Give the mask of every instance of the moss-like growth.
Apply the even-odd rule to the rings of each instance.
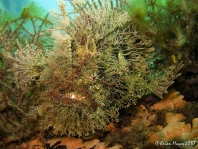
[[[107,136],[105,139],[105,144],[106,142],[107,146],[111,146],[117,143],[122,145],[124,149],[129,149],[139,147],[137,148],[142,148],[146,142],[148,138],[149,134],[147,130],[146,131],[146,127],[142,124],[143,125],[136,125],[131,128],[127,131],[126,132],[122,131],[115,132],[108,135]]]
[[[133,21],[129,17],[128,13],[122,10],[118,1],[115,4],[111,1],[93,0],[80,3],[79,1],[75,2],[71,0],[70,2],[74,9],[72,13],[66,11],[64,1],[59,4],[60,12],[55,12],[51,14],[51,19],[54,24],[52,28],[48,29],[47,33],[51,33],[51,38],[55,38],[49,51],[42,43],[43,40],[41,27],[45,24],[47,17],[40,22],[42,22],[38,29],[34,27],[36,35],[29,37],[31,34],[19,24],[19,28],[16,28],[15,32],[19,32],[23,28],[27,34],[28,39],[33,39],[25,44],[21,37],[17,45],[18,49],[13,54],[9,52],[16,47],[7,41],[8,37],[5,33],[5,27],[1,32],[2,36],[5,37],[1,41],[4,45],[5,50],[1,54],[5,61],[6,68],[0,73],[4,74],[1,80],[0,85],[4,87],[0,91],[3,97],[1,103],[2,107],[9,101],[13,101],[15,106],[11,106],[12,113],[16,108],[19,115],[19,123],[17,117],[11,117],[11,123],[22,124],[26,117],[31,114],[37,125],[33,129],[25,124],[16,129],[14,136],[19,138],[38,131],[42,134],[52,127],[51,135],[62,135],[66,134],[75,136],[79,136],[92,134],[98,129],[104,129],[109,122],[118,119],[119,109],[136,103],[138,99],[147,94],[152,92],[161,98],[163,94],[169,86],[173,84],[173,80],[179,76],[178,71],[182,68],[182,63],[158,70],[151,69],[149,63],[155,53],[151,40],[141,32],[137,31]],[[28,128],[24,135],[17,136],[17,131],[25,129]],[[22,12],[22,21],[29,16],[32,19],[27,12]],[[2,128],[9,121],[5,119]],[[0,113],[3,117],[5,107]],[[14,41],[15,37],[11,36]],[[8,139],[14,140],[12,137]],[[50,38],[46,38],[50,41]]]
[[[35,50],[35,47],[45,49],[46,46],[50,46],[52,40],[47,36],[48,33],[44,31],[51,25],[49,21],[47,21],[47,14],[37,19],[28,9],[30,16],[28,17],[19,17],[17,18],[12,16],[6,12],[1,12],[0,37],[0,100],[0,137],[5,146],[9,144],[13,141],[23,139],[21,138],[29,137],[32,135],[36,135],[39,131],[37,123],[38,121],[37,112],[34,106],[38,101],[37,95],[32,96],[31,94],[39,91],[32,85],[26,91],[26,88],[20,88],[17,82],[22,79],[27,78],[25,82],[34,79],[37,75],[32,76],[28,76],[28,72],[32,69],[38,73],[38,68],[30,64],[31,58],[26,55],[32,56],[36,54],[29,49]],[[20,52],[13,54],[17,48]],[[17,64],[15,60],[16,56],[18,59]],[[26,43],[28,42],[32,44],[31,46]],[[28,29],[33,28],[32,32]],[[23,59],[25,54],[27,58]],[[11,73],[8,69],[12,69]],[[28,45],[25,49],[24,46],[26,45]],[[29,68],[25,67],[28,66]]]
[[[165,117],[165,113],[168,111],[163,110],[161,111],[157,111],[156,113],[156,117],[155,121],[153,121],[151,125],[155,126],[158,125],[164,126],[163,127],[167,125]]]
[[[179,113],[182,113],[185,117],[185,122],[188,123],[192,123],[192,121],[193,119],[198,117],[198,112],[197,114],[198,108],[198,104],[196,103],[187,103],[186,105],[179,109],[177,109],[178,114]]]
[[[139,28],[152,38],[156,47],[160,47],[160,53],[158,56],[165,60],[166,60],[167,65],[183,60],[184,60],[186,66],[193,64],[191,63],[196,63],[197,56],[196,52],[197,46],[197,37],[195,33],[197,32],[197,26],[196,26],[198,11],[197,13],[198,8],[197,1],[177,0],[154,0],[156,1],[150,0],[143,0],[138,2],[142,8],[140,12],[144,11],[146,21],[139,24],[138,21],[136,24]],[[136,0],[128,0],[125,5],[129,14],[136,10],[136,6],[139,7],[139,5],[134,5],[136,2]],[[155,65],[162,63],[156,60]],[[142,26],[147,26],[145,27]]]

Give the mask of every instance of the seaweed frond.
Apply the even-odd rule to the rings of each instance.
[[[17,84],[18,88],[21,87],[26,86],[32,81],[36,79],[36,77],[38,77],[44,65],[43,58],[47,56],[46,55],[44,51],[32,45],[29,45],[27,42],[25,48],[22,48],[18,41],[17,43],[19,48],[15,51],[14,56],[15,57],[9,56],[7,58],[12,64],[12,68],[8,70],[8,72],[12,72],[15,81],[13,81]]]
[[[7,51],[13,51],[17,49],[17,47],[16,40],[20,40],[19,41],[24,47],[25,43],[24,38],[30,43],[34,44],[38,47],[43,48],[51,48],[52,46],[52,39],[49,38],[49,33],[45,32],[47,28],[51,27],[52,23],[48,20],[48,14],[46,14],[43,18],[41,17],[36,16],[35,14],[30,11],[33,9],[29,9],[28,6],[26,9],[25,7],[21,15],[17,18],[12,18],[8,19],[3,17],[7,15],[7,12],[2,13],[1,22],[0,33],[1,37],[0,40],[1,48],[3,48]]]
[[[168,87],[169,87],[173,84],[175,79],[179,77],[181,74],[182,73],[178,73],[183,66],[183,62],[182,61],[176,65],[171,66],[166,70],[164,70],[163,74],[162,72],[160,76],[156,76],[154,72],[154,76],[153,79],[151,78],[152,81],[150,86],[149,87],[150,90],[156,95],[160,98],[162,99],[163,98],[162,95],[167,92]]]

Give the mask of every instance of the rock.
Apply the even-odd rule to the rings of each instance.
[[[109,147],[106,149],[123,149],[122,145],[118,144],[114,145],[113,147]]]
[[[194,118],[192,121],[192,129],[198,129],[198,118]]]
[[[122,145],[118,144],[115,144],[115,145],[111,147],[107,147],[105,143],[106,142],[101,142],[97,144],[94,148],[95,149],[123,149]]]
[[[182,95],[180,95],[180,93],[174,90],[170,90],[159,103],[157,103],[150,107],[150,110],[156,110],[171,109],[175,109],[183,107],[186,103],[187,102],[183,100],[184,96]]]
[[[22,143],[18,148],[19,149],[44,149],[44,147],[42,146],[44,146],[41,140],[37,138],[38,139],[35,139],[31,140],[26,143]]]
[[[85,141],[83,144],[84,148],[82,149],[88,149],[92,148],[101,141],[97,140],[99,139],[93,139],[89,141]]]
[[[166,114],[165,112],[165,117],[167,125],[168,124],[172,124],[176,123],[185,119],[185,117],[181,114],[177,113],[176,115],[176,113],[168,112]]]
[[[106,129],[108,130],[106,131],[115,132],[116,130],[116,128],[114,123],[112,122],[108,124]]]
[[[151,135],[149,138],[149,141],[154,142],[161,140],[165,141],[169,141],[172,140],[176,138],[180,138],[181,137],[183,133],[189,133],[191,130],[191,125],[189,124],[185,124],[185,122],[176,122],[178,123],[170,124],[165,127],[160,131]]]
[[[105,142],[101,142],[97,144],[94,148],[95,149],[107,149],[106,144],[105,146]]]
[[[149,113],[148,109],[145,109],[147,108],[143,105],[139,105],[141,106],[137,107],[137,113],[134,119],[133,117],[131,120],[131,124],[132,126],[138,124],[142,124],[143,122],[145,126],[149,126],[156,117],[156,115],[154,114]]]
[[[67,148],[68,149],[72,149],[81,148],[83,147],[83,143],[82,139],[71,137],[65,137],[63,138],[57,138],[46,141],[48,142],[46,143],[51,145],[49,146],[53,146],[55,143],[60,142],[57,146],[64,146],[64,144]]]
[[[182,139],[187,140],[191,140],[198,139],[198,129],[194,130],[190,131],[192,132],[187,133],[183,133],[181,137]]]

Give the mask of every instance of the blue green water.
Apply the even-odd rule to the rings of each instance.
[[[56,0],[1,0],[0,3],[0,9],[3,10],[4,10],[9,13],[16,17],[19,16],[24,7],[25,7],[31,3],[34,2],[35,5],[41,8],[47,12],[48,12],[53,9],[58,10],[58,1]],[[66,3],[67,8],[68,10],[71,9],[71,5],[67,2],[69,1],[65,1]]]

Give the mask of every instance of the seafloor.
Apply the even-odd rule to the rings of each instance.
[[[9,149],[15,148],[18,149],[155,149],[179,149],[177,148],[186,149],[194,149],[198,148],[197,142],[198,134],[198,116],[197,112],[198,108],[198,104],[190,101],[186,101],[185,97],[175,90],[171,89],[168,93],[164,95],[162,100],[157,99],[157,97],[150,97],[146,99],[147,102],[140,103],[135,106],[131,106],[126,109],[122,110],[120,114],[120,120],[118,123],[112,122],[106,126],[106,129],[102,131],[98,131],[96,134],[86,137],[77,138],[75,137],[52,137],[46,136],[46,138],[32,138],[28,141],[24,142],[17,146],[13,145],[10,146]]]

